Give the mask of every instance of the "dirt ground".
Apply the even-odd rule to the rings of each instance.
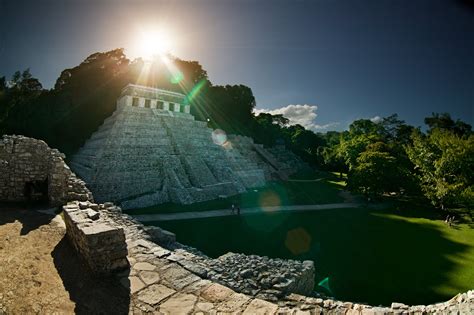
[[[97,278],[91,274],[80,260],[65,236],[65,229],[60,218],[30,210],[0,206],[0,314],[69,314],[73,313],[92,314],[121,314],[128,313],[129,303],[129,293],[115,280],[111,279]]]

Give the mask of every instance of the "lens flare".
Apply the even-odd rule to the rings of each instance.
[[[286,237],[285,241],[285,245],[290,252],[294,255],[300,255],[308,252],[311,247],[311,243],[312,239],[309,233],[303,228],[299,227],[300,228],[293,229],[288,231]]]
[[[273,208],[276,207],[283,205],[280,197],[279,194],[274,191],[265,191],[260,195],[258,205],[265,211],[270,212],[277,208]]]
[[[225,144],[227,141],[227,137],[226,132],[220,129],[217,129],[212,132],[212,139],[214,143],[221,146]]]
[[[319,286],[325,289],[331,294],[332,294],[332,292],[329,285],[329,277],[324,278],[322,281],[321,280],[318,284],[318,286]]]
[[[138,54],[142,57],[146,59],[152,59],[156,57],[165,55],[171,51],[173,47],[173,42],[172,38],[169,33],[164,30],[149,30],[147,31],[143,31],[138,37],[136,47],[137,45]]]
[[[267,212],[271,212],[277,209],[281,206],[288,205],[288,199],[287,192],[285,186],[278,183],[269,183],[267,186],[263,187],[258,191],[256,195],[258,199],[257,200],[258,204],[263,210]]]
[[[184,78],[184,76],[182,72],[178,70],[176,71],[174,71],[170,72],[171,77],[170,78],[170,82],[173,84],[179,84]]]
[[[202,79],[193,87],[186,97],[187,101],[190,102],[191,102],[198,96],[205,85],[207,81],[203,79]]]

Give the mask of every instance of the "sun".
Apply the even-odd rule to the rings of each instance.
[[[173,42],[172,38],[169,33],[163,30],[157,31],[150,31],[141,33],[138,41],[137,46],[138,51],[137,54],[142,57],[146,59],[150,59],[158,57],[164,58],[162,57],[171,52],[173,48]]]

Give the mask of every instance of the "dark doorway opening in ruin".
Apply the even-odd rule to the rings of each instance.
[[[49,201],[48,194],[48,180],[46,179],[44,180],[26,182],[24,186],[24,196],[26,201],[29,202],[39,202],[43,203],[43,202],[47,203]]]

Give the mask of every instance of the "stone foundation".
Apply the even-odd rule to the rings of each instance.
[[[33,201],[42,200],[47,201],[52,205],[60,205],[72,200],[92,200],[92,195],[86,187],[84,182],[75,176],[63,160],[65,156],[57,150],[49,148],[47,144],[43,141],[22,136],[10,136],[4,135],[0,141],[0,200],[17,202],[20,201]]]

